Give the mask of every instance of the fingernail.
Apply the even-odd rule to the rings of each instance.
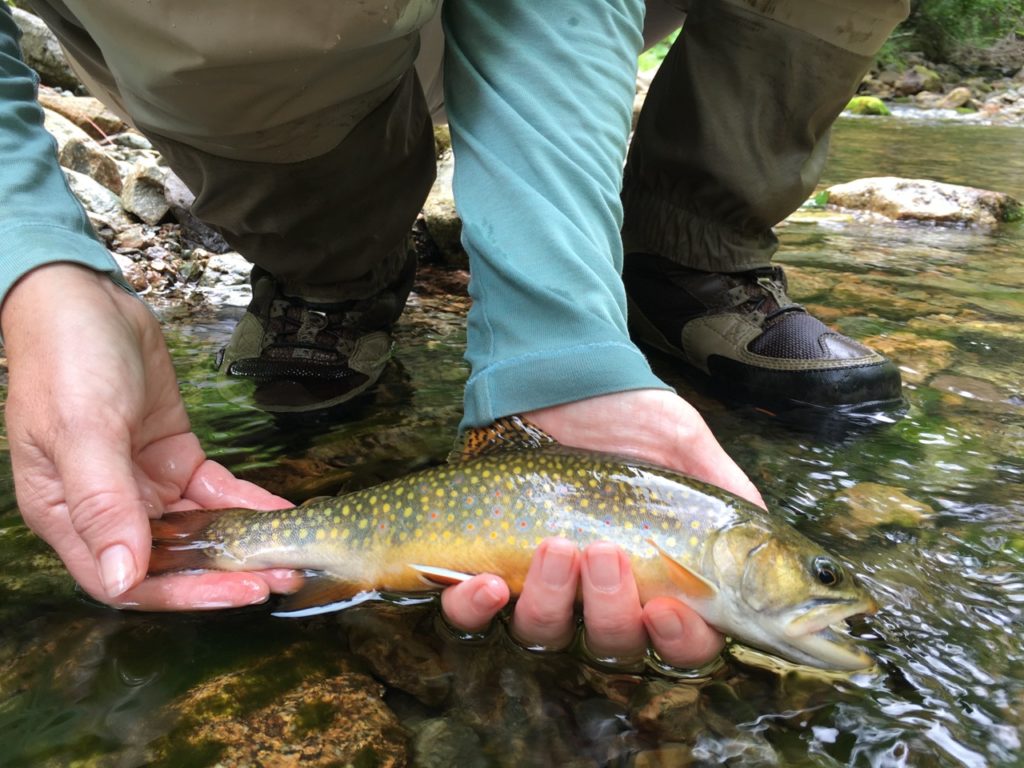
[[[683,623],[677,614],[669,610],[654,613],[652,610],[652,614],[649,618],[655,632],[661,640],[675,640],[679,638],[683,635],[684,629]]]
[[[127,546],[120,544],[114,544],[105,549],[99,556],[100,577],[105,591],[109,597],[114,598],[128,590],[134,583],[136,579],[136,567],[133,556]]]
[[[572,577],[575,552],[574,547],[555,542],[550,544],[546,549],[542,557],[541,566],[541,576],[544,583],[549,587],[560,588],[566,585]]]
[[[621,585],[621,570],[618,552],[614,547],[600,546],[591,548],[587,553],[589,574],[592,585],[596,588],[603,591],[615,591]]]
[[[486,583],[475,591],[471,598],[471,602],[474,608],[485,612],[495,610],[501,606],[505,596],[497,590],[495,586],[489,583]]]

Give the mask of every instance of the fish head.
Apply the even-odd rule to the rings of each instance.
[[[722,588],[733,593],[727,631],[742,641],[798,663],[819,668],[850,671],[867,668],[874,664],[873,658],[857,647],[846,630],[845,620],[852,616],[877,610],[875,601],[836,557],[794,530],[747,524],[724,531],[715,544],[714,557],[718,572],[717,579]]]

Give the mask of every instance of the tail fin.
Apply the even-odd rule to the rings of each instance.
[[[149,575],[156,575],[174,571],[200,569],[210,567],[210,555],[219,547],[219,543],[206,536],[206,530],[218,514],[225,510],[190,510],[166,513],[160,518],[151,520],[152,546],[149,568]]]

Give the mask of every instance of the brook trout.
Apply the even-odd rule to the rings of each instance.
[[[642,602],[659,595],[673,595],[696,610],[708,623],[734,639],[798,663],[826,669],[854,670],[872,666],[872,658],[855,647],[840,625],[850,616],[875,610],[874,601],[832,555],[762,509],[713,486],[655,465],[561,446],[533,426],[512,417],[471,433],[461,456],[456,461],[354,493],[276,512],[236,509],[213,512],[171,513],[152,523],[154,539],[151,573],[193,568],[252,570],[281,567],[317,570],[324,575],[290,598],[287,608],[296,609],[340,601],[370,590],[422,591],[459,580],[462,574],[493,573],[506,579],[514,595],[520,591],[535,547],[547,536],[565,536],[582,546],[601,539],[616,543],[630,555]]]

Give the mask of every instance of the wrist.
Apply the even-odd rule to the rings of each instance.
[[[134,300],[127,292],[112,281],[108,273],[72,262],[53,262],[36,268],[22,276],[8,292],[0,309],[0,331],[9,349],[12,340],[20,335],[25,328],[37,325],[36,316],[42,313],[52,313],[55,306],[65,304],[76,296],[92,294],[92,301],[117,301],[122,297]]]

